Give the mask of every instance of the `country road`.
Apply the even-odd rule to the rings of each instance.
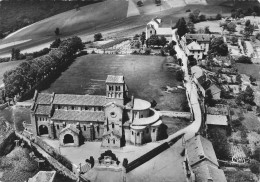
[[[176,32],[176,28],[173,33],[173,40],[176,41],[177,45],[176,44],[175,49],[177,53],[177,57],[182,59],[183,64],[182,68],[185,74],[184,79],[184,85],[186,89],[187,95],[189,96],[192,109],[192,113],[194,113],[194,120],[190,125],[185,128],[181,130],[180,130],[172,135],[170,135],[166,142],[171,143],[171,139],[172,140],[176,137],[182,134],[186,134],[184,136],[185,140],[188,140],[194,136],[199,130],[201,126],[202,120],[202,115],[200,106],[198,97],[199,98],[196,85],[195,84],[192,79],[188,73],[188,61],[187,57],[182,49],[178,43],[175,32]]]

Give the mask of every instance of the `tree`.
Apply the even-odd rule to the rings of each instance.
[[[165,37],[163,36],[162,35],[159,39],[159,44],[164,47],[166,45],[167,41]]]
[[[198,22],[198,20],[196,16],[195,17],[194,13],[190,13],[189,16],[189,21],[194,23]]]
[[[233,33],[234,32],[236,31],[236,24],[232,22],[231,22],[227,24],[227,29],[228,31]]]
[[[60,29],[58,28],[55,29],[55,34],[56,36],[60,35]]]
[[[232,36],[231,39],[232,45],[236,45],[238,41],[238,38],[236,36]]]
[[[155,0],[155,4],[160,5],[161,4],[161,0]]]
[[[195,30],[194,23],[190,21],[187,23],[188,32],[191,33],[195,33]]]
[[[202,14],[199,16],[199,20],[202,21],[206,21],[206,15]]]
[[[153,46],[159,46],[160,45],[160,41],[158,35],[151,35],[150,38],[148,38],[146,42],[147,42],[148,47]]]
[[[205,103],[208,105],[212,107],[215,106],[215,101],[213,100],[213,96],[211,90],[206,90],[205,97]]]
[[[256,15],[257,15],[255,11],[254,13],[253,11],[252,16],[254,16],[254,19]]]
[[[193,57],[195,56],[192,55],[188,56],[188,58],[190,67],[191,66],[197,65],[197,60]]]
[[[250,168],[251,172],[258,175],[260,172],[260,166],[259,168],[260,164],[258,163],[254,162],[250,164]]]
[[[144,45],[146,37],[146,33],[144,32],[143,31],[140,37],[140,41],[142,42],[142,45]]]
[[[227,160],[230,158],[230,148],[227,139],[227,134],[225,129],[219,128],[215,127],[217,128],[212,129],[208,132],[210,141],[211,141],[217,157],[218,159]]]
[[[222,15],[221,14],[217,14],[216,17],[217,20],[221,20],[222,19]]]
[[[102,34],[100,33],[96,33],[94,36],[94,41],[100,41],[102,38]]]
[[[238,64],[239,63],[250,64],[252,64],[251,58],[243,55],[241,56],[237,59]]]
[[[184,73],[181,69],[177,71],[176,74],[176,79],[181,82],[182,81],[184,80]]]
[[[205,34],[211,34],[210,29],[209,31],[209,26],[205,26],[204,30]]]
[[[244,31],[245,34],[246,32],[250,35],[252,35],[254,30],[254,25],[250,24],[247,26],[245,26]]]
[[[137,4],[139,7],[143,6],[143,2],[142,1],[138,1]]]
[[[222,37],[216,37],[218,38],[213,38],[210,43],[209,50],[209,54],[224,56],[227,56],[228,52],[228,47],[226,43],[224,41]]]
[[[177,31],[177,35],[178,33],[179,37],[181,37],[187,33],[188,33],[188,30],[185,19],[184,18],[180,18],[182,19],[179,19],[176,25]]]
[[[12,48],[11,55],[11,59],[14,60],[19,60],[20,56],[20,49],[16,48]]]
[[[259,162],[260,162],[260,147],[258,146],[255,150],[253,156],[253,158]]]
[[[249,26],[251,24],[250,20],[248,20],[245,22],[245,26]]]
[[[173,56],[177,54],[177,51],[176,53],[175,48],[174,50],[173,48],[169,50],[170,57],[171,56]]]
[[[61,42],[60,38],[56,38],[58,39],[55,39],[54,43],[53,41],[52,44],[50,46],[50,48],[58,48]]]

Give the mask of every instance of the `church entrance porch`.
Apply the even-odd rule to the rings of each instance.
[[[68,144],[72,143],[73,145],[74,141],[73,136],[69,134],[66,134],[64,137],[63,142],[64,144]]]
[[[48,127],[45,125],[40,125],[39,128],[39,135],[48,135]]]

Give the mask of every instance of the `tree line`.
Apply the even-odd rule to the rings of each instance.
[[[16,95],[20,95],[30,90],[40,82],[46,78],[51,74],[59,71],[65,65],[69,63],[73,60],[75,55],[78,51],[83,50],[84,46],[81,39],[75,36],[76,37],[69,38],[61,41],[59,47],[51,50],[48,54],[38,57],[34,59],[23,62],[13,69],[5,72],[4,75],[3,81],[5,85],[5,93],[7,97],[13,97]]]

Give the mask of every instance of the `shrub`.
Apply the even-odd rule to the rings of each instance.
[[[96,33],[94,36],[94,41],[100,41],[102,38],[102,34],[100,33]]]
[[[146,55],[150,55],[151,53],[151,49],[150,48],[146,48],[145,51],[144,55],[145,54]]]
[[[251,162],[250,167],[251,172],[258,175],[260,172],[260,166],[259,168],[260,164],[256,163],[252,163]]]
[[[241,56],[237,59],[238,64],[239,63],[250,64],[252,64],[251,58],[243,55]]]

